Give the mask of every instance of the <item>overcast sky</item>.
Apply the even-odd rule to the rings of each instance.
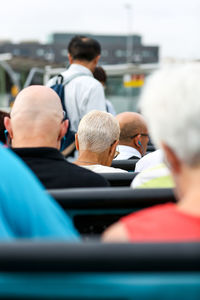
[[[0,10],[0,40],[7,39],[17,42],[23,40],[38,40],[42,42],[46,42],[49,35],[53,32],[81,32],[111,34],[126,34],[130,32],[142,35],[144,45],[159,45],[161,48],[161,57],[170,57],[196,59],[200,59],[200,0],[131,0],[33,0],[0,0],[1,7]],[[126,3],[130,4],[131,8],[126,8]]]

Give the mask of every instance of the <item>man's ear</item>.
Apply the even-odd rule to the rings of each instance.
[[[68,53],[68,59],[70,64],[74,63],[73,62],[73,59],[70,53]]]
[[[175,153],[169,146],[164,143],[162,143],[162,147],[167,161],[167,165],[170,169],[172,172],[172,173],[176,174],[180,172],[181,168],[181,162]]]
[[[140,148],[141,146],[141,135],[139,134],[133,138],[133,142],[136,147]]]
[[[93,61],[94,61],[94,62],[95,68],[98,63],[100,58],[100,55],[99,55],[95,57]]]
[[[75,137],[75,142],[76,150],[79,151],[79,145],[78,138],[78,134],[76,132]]]
[[[110,146],[109,155],[113,157],[111,158],[113,158],[115,154],[116,148],[119,142],[119,140],[117,140]]]
[[[60,132],[58,138],[59,139],[61,140],[66,134],[68,129],[69,124],[69,120],[66,120],[61,123]]]
[[[7,130],[9,135],[12,140],[13,137],[13,133],[12,129],[11,120],[9,117],[4,117],[4,125],[6,129]]]

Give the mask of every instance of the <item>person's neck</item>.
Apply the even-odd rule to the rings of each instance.
[[[50,141],[45,141],[44,139],[40,140],[33,139],[29,140],[23,140],[25,139],[19,140],[12,139],[12,148],[36,148],[43,147],[54,148],[59,149],[59,147],[58,143]]]
[[[190,189],[186,195],[181,199],[177,205],[178,209],[184,213],[185,213],[200,217],[200,192],[199,187],[194,188]]]
[[[104,160],[101,154],[87,151],[84,151],[79,153],[79,157],[78,158],[74,163],[78,165],[91,165],[95,164],[106,165],[105,162],[105,158]]]
[[[85,67],[91,71],[93,74],[94,70],[94,67],[92,62],[85,61],[75,60],[74,59],[73,64],[77,64]]]
[[[200,217],[200,189],[199,184],[200,172],[200,168],[191,168],[190,171],[184,172],[181,178],[175,179],[175,180],[177,184],[177,193],[179,200],[177,206],[179,210],[185,213]]]

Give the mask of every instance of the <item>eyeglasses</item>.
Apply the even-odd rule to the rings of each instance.
[[[63,110],[63,117],[62,122],[63,122],[68,119],[68,117],[66,111]]]
[[[115,149],[114,160],[120,153],[120,152],[116,150]],[[116,140],[110,145],[112,146],[116,141]]]
[[[114,160],[120,153],[120,152],[116,150],[114,156]]]

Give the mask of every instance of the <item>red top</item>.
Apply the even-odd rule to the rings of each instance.
[[[133,213],[121,219],[120,221],[125,227],[127,231],[130,241],[137,242],[167,242],[196,241],[200,241],[200,217],[193,216],[182,212],[178,210],[175,204],[171,203],[166,203],[168,204],[159,205]]]

